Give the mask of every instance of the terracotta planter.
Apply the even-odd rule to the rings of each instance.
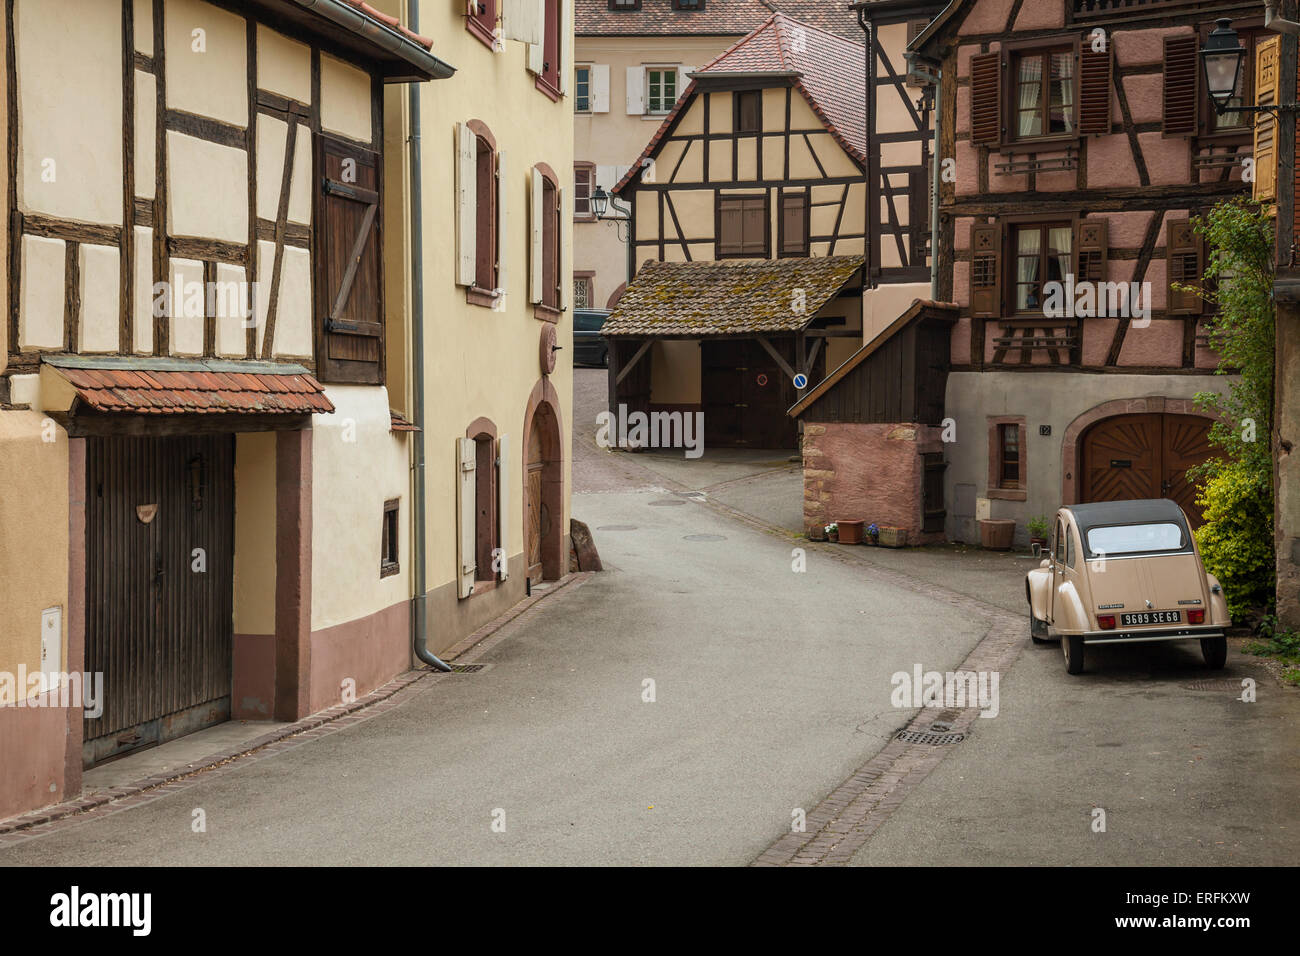
[[[839,535],[838,531],[828,533],[827,540],[833,543],[839,543]]]
[[[981,546],[986,549],[1003,551],[1010,550],[1013,544],[1016,524],[1015,519],[983,519],[978,522],[980,530]]]
[[[857,545],[863,543],[865,522],[861,520],[838,520],[839,542],[848,545]]]
[[[881,527],[879,530],[879,543],[881,547],[899,548],[906,547],[907,543],[907,533],[906,529],[887,527]]]

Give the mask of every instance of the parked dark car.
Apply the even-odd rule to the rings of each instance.
[[[573,334],[574,360],[575,364],[608,367],[608,356],[607,343],[601,336],[600,331],[610,312],[606,310],[575,310]]]

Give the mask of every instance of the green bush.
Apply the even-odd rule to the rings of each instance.
[[[1274,564],[1271,477],[1247,460],[1220,462],[1201,487],[1197,502],[1204,510],[1204,523],[1195,533],[1205,566],[1222,584],[1229,611],[1235,620],[1241,620],[1251,608],[1269,605],[1274,585]]]

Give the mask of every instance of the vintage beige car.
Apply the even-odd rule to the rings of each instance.
[[[1060,638],[1068,674],[1083,673],[1085,646],[1199,639],[1205,663],[1213,669],[1225,666],[1227,648],[1225,630],[1231,621],[1219,582],[1205,570],[1184,511],[1170,499],[1087,503],[1058,509],[1048,556],[1027,575],[1026,592],[1030,608],[1030,637],[1037,644]]]

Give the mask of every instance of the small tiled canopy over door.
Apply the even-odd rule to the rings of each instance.
[[[380,384],[384,381],[383,298],[381,263],[380,173],[378,153],[322,135],[317,141],[316,162],[318,189],[315,228],[317,232],[316,293],[318,377],[325,382]]]

